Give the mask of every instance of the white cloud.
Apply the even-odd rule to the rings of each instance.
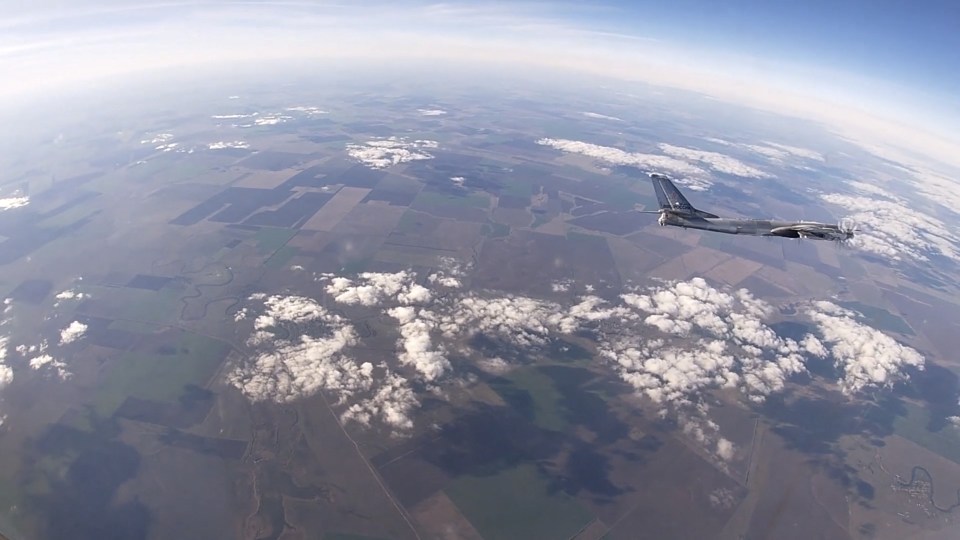
[[[555,281],[551,283],[551,290],[558,293],[569,292],[570,288],[572,284],[572,280],[561,280],[559,281]]]
[[[725,461],[731,461],[735,455],[736,449],[734,444],[730,441],[722,437],[717,440],[716,447],[716,452],[719,457]]]
[[[889,387],[896,381],[904,377],[904,371],[909,367],[924,369],[924,358],[915,350],[901,344],[889,336],[858,321],[855,313],[827,301],[816,302],[807,310],[807,314],[818,326],[820,334],[827,345],[836,365],[842,370],[841,389],[846,393],[855,393],[869,387]]]
[[[347,152],[350,157],[373,169],[382,169],[394,165],[411,161],[433,159],[432,155],[424,150],[438,148],[436,141],[424,140],[409,141],[404,138],[390,137],[391,138],[370,140],[362,144],[351,143],[347,145]]]
[[[755,402],[784,389],[790,377],[805,371],[809,357],[831,358],[843,372],[837,383],[846,394],[885,385],[903,376],[905,366],[922,366],[924,360],[917,353],[858,321],[855,314],[827,303],[813,305],[795,317],[811,324],[812,332],[796,340],[778,335],[768,321],[779,316],[773,306],[746,291],[715,288],[701,278],[630,289],[612,302],[590,294],[562,303],[527,297],[445,287],[440,282],[460,273],[451,265],[424,280],[439,289],[435,292],[418,283],[415,272],[365,273],[349,278],[326,274],[318,277],[329,300],[387,316],[381,321],[396,321],[398,353],[395,359],[378,366],[353,360],[349,352],[362,341],[348,321],[307,297],[257,295],[251,299],[263,302],[264,312],[255,318],[248,345],[256,351],[253,362],[233,373],[230,380],[252,398],[286,401],[322,391],[332,392],[346,408],[341,418],[367,426],[375,420],[393,429],[407,429],[419,401],[406,376],[437,390],[456,381],[446,351],[453,350],[486,371],[501,373],[512,368],[509,351],[493,357],[468,345],[471,337],[481,334],[518,349],[525,358],[536,358],[552,340],[588,329],[598,338],[597,355],[625,382],[666,412],[683,414],[687,433],[724,463],[736,457],[736,448],[706,417],[703,395],[715,389],[736,389]]]
[[[328,112],[319,108],[315,106],[295,106],[291,107],[285,108],[285,111],[292,112],[302,113],[309,117],[316,117],[328,114]]]
[[[846,183],[850,187],[863,194],[880,196],[892,200],[899,200],[899,197],[887,190],[874,183],[870,183],[857,181],[851,181]]]
[[[262,126],[275,125],[285,123],[293,118],[289,115],[277,114],[263,114],[265,115],[260,115],[255,118],[253,124],[257,126]]]
[[[56,295],[55,298],[58,300],[62,300],[83,299],[89,297],[89,294],[75,291],[76,290],[64,290]]]
[[[8,350],[8,346],[9,338],[5,336],[0,336],[0,389],[4,388],[13,381],[14,374],[11,368],[4,363]]]
[[[748,165],[732,157],[720,153],[693,149],[662,143],[659,146],[664,153],[673,157],[705,164],[715,171],[742,177],[757,178],[771,178],[771,175]]]
[[[960,215],[960,181],[934,171],[926,167],[916,166],[908,171],[912,177],[911,185],[922,195],[929,200],[949,210],[955,214]]]
[[[212,115],[210,119],[236,119],[252,117],[257,115],[257,113],[252,113],[248,114],[228,114]]]
[[[60,344],[65,345],[74,342],[83,337],[88,327],[87,325],[78,321],[73,321],[65,328],[60,332]]]
[[[793,146],[770,142],[764,142],[763,144],[767,147],[785,152],[794,156],[815,161],[824,162],[825,158],[821,153],[811,150]]]
[[[764,322],[773,312],[772,307],[743,290],[728,292],[714,288],[700,277],[645,291],[622,294],[625,304],[645,314],[641,321],[665,334],[687,338],[677,343],[660,339],[638,343],[625,338],[610,341],[600,352],[616,364],[621,377],[657,403],[694,404],[704,390],[714,387],[740,388],[751,400],[761,401],[771,393],[781,390],[790,376],[805,371],[804,354],[818,353],[816,337],[808,336],[800,343],[788,338],[781,338]]]
[[[676,180],[694,190],[703,191],[713,184],[707,179],[707,173],[702,169],[685,161],[666,156],[623,151],[617,148],[602,146],[575,140],[543,138],[536,142],[541,145],[546,146],[565,152],[580,154],[612,164],[637,167],[645,171],[657,171],[680,175]]]
[[[208,149],[212,150],[227,149],[246,149],[250,147],[249,143],[243,141],[238,140],[234,141],[220,141],[208,144]]]
[[[353,280],[342,277],[331,278],[326,288],[326,292],[334,297],[335,301],[339,303],[372,306],[378,305],[388,300],[395,299],[404,305],[428,303],[432,298],[432,292],[425,287],[414,282],[415,276],[412,272],[403,271],[396,273],[361,273]]]
[[[28,205],[30,200],[28,196],[21,196],[19,197],[14,197],[0,198],[0,211],[12,209],[22,207]]]
[[[747,149],[762,155],[776,162],[779,162],[789,157],[791,155],[787,152],[773,147],[762,145],[757,145],[747,144],[749,145],[742,145]]]
[[[423,310],[419,312],[415,308],[407,306],[398,306],[387,311],[388,315],[398,320],[401,337],[400,344],[403,350],[399,355],[399,359],[402,364],[411,365],[418,371],[427,382],[435,381],[450,369],[450,363],[446,358],[442,349],[435,347],[432,341],[431,332],[435,329],[435,324],[432,320],[432,314]]]
[[[734,144],[734,143],[721,139],[713,137],[708,137],[703,139],[705,140],[705,141],[724,146],[730,146]]]
[[[155,145],[167,143],[171,141],[174,135],[170,133],[161,133],[156,135],[152,138],[144,139],[139,142],[142,144],[146,144]]]
[[[356,422],[364,426],[370,426],[371,420],[375,418],[379,419],[389,426],[400,431],[405,431],[413,428],[413,423],[410,417],[411,413],[419,404],[414,393],[403,378],[393,373],[387,373],[382,384],[370,399],[352,405],[340,416],[343,423]]]
[[[445,115],[448,113],[444,110],[438,109],[418,109],[418,112],[423,116],[438,116]]]
[[[55,359],[48,354],[43,354],[34,358],[30,359],[28,364],[30,368],[37,371],[42,370],[48,371],[52,373],[61,380],[66,380],[70,378],[71,374],[68,370],[66,364],[59,360]]]
[[[622,122],[623,120],[619,118],[614,116],[610,116],[598,113],[592,112],[582,112],[583,115],[590,118],[606,120]]]
[[[954,233],[953,229],[931,214],[914,209],[909,203],[888,193],[882,194],[887,200],[863,196],[857,196],[835,193],[820,195],[823,200],[851,211],[851,217],[861,229],[851,241],[851,245],[894,260],[909,259],[927,261],[930,254],[937,254],[960,262],[960,251],[956,248],[960,238]],[[871,192],[876,193],[878,188],[874,188]]]
[[[344,349],[356,343],[357,337],[352,327],[335,314],[331,313],[313,300],[305,297],[273,295],[264,300],[265,311],[254,320],[254,331],[247,344],[257,350],[252,363],[238,368],[228,379],[253,400],[271,400],[283,402],[314,394],[321,390],[332,390],[342,399],[357,391],[370,388],[373,367],[370,363],[358,364],[345,356]],[[307,334],[296,331],[311,322],[320,336]],[[277,332],[281,327],[291,333],[288,339],[277,338]]]
[[[747,144],[737,145],[761,155],[776,163],[782,163],[788,161],[796,163],[800,160],[808,160],[820,162],[824,162],[825,158],[818,152],[798,147],[785,145],[771,142],[764,142],[760,144]],[[809,167],[800,166],[801,169],[810,170]]]
[[[404,379],[388,372],[381,378],[376,377],[374,364],[367,362],[359,362],[350,356],[349,349],[358,343],[359,338],[352,325],[338,315],[330,312],[314,300],[302,296],[254,295],[251,300],[263,300],[264,312],[254,319],[254,329],[246,344],[256,352],[248,363],[238,366],[227,379],[253,401],[287,402],[311,396],[322,391],[333,393],[340,405],[353,401],[344,416],[344,420],[355,420],[366,425],[374,418],[396,429],[413,426],[407,415],[417,402]],[[363,397],[372,391],[372,396]]]

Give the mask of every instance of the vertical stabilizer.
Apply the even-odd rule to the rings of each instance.
[[[680,215],[688,215],[706,218],[717,218],[718,216],[695,209],[674,184],[670,178],[665,175],[651,172],[650,177],[658,200],[659,206],[662,211],[666,211]]]

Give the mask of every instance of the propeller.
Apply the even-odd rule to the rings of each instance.
[[[838,222],[837,229],[843,236],[837,239],[838,243],[845,244],[852,239],[859,230],[858,224],[851,218],[843,218]]]

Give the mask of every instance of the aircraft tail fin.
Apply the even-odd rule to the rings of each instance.
[[[694,208],[675,185],[670,178],[665,175],[657,173],[651,173],[650,176],[659,205],[661,211],[667,211],[675,214],[699,217],[704,218],[717,218],[718,216]]]

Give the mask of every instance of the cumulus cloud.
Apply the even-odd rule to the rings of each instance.
[[[59,360],[55,359],[50,354],[43,354],[29,360],[28,364],[30,368],[37,371],[42,370],[51,373],[62,381],[70,378],[71,374],[68,370],[66,364]]]
[[[851,211],[850,217],[860,226],[860,232],[852,239],[851,244],[861,249],[895,260],[909,259],[927,261],[933,253],[960,262],[960,251],[956,248],[960,239],[952,228],[931,214],[917,210],[905,200],[875,186],[864,188],[864,183],[854,183],[855,189],[875,195],[879,195],[884,198],[836,193],[820,194],[823,200]]]
[[[546,146],[565,152],[579,154],[606,162],[615,165],[631,166],[639,168],[645,171],[666,172],[675,175],[679,175],[676,180],[694,190],[703,191],[713,184],[707,179],[706,171],[686,161],[667,156],[624,151],[616,148],[597,145],[579,141],[564,139],[541,138],[536,142],[541,145]]]
[[[616,364],[621,377],[655,402],[689,404],[695,403],[702,391],[712,387],[739,388],[753,401],[761,401],[770,393],[782,390],[789,377],[805,371],[805,357],[830,355],[851,374],[873,370],[866,357],[849,354],[847,350],[873,346],[890,347],[887,336],[866,326],[840,334],[827,328],[822,310],[808,311],[807,315],[817,326],[821,338],[809,333],[799,341],[779,336],[765,321],[774,313],[772,307],[743,289],[730,292],[712,287],[700,277],[639,293],[623,294],[624,303],[644,313],[643,322],[666,334],[696,339],[696,348],[683,343],[668,345],[666,340],[653,340],[638,344],[627,340],[613,341],[600,352]],[[868,383],[854,384],[845,376],[839,383],[845,391],[855,392],[867,387]],[[894,372],[892,365],[923,363],[921,358],[905,355],[902,361],[885,364]],[[832,345],[826,348],[821,339]]]
[[[89,294],[72,290],[63,290],[54,297],[58,300],[62,300],[83,299],[89,297]]]
[[[716,288],[701,278],[630,288],[613,300],[587,294],[563,302],[485,291],[465,291],[459,288],[459,272],[453,264],[420,280],[415,272],[364,273],[351,277],[320,275],[324,300],[377,316],[382,323],[396,325],[397,355],[379,365],[353,360],[352,353],[362,340],[349,321],[308,297],[255,295],[250,301],[263,304],[247,306],[254,324],[247,344],[256,352],[252,361],[234,371],[230,380],[254,400],[288,401],[323,391],[335,395],[343,408],[342,421],[368,425],[375,421],[393,429],[409,429],[418,402],[415,388],[438,389],[459,379],[453,374],[448,350],[488,371],[501,373],[512,368],[511,362],[547,353],[552,342],[587,330],[595,337],[597,358],[664,413],[677,413],[685,432],[723,463],[736,458],[737,449],[707,417],[704,396],[717,388],[740,392],[754,403],[784,389],[791,377],[804,372],[809,358],[831,359],[838,367],[840,390],[849,394],[888,385],[906,375],[909,367],[923,367],[922,356],[862,322],[856,313],[827,302],[810,304],[794,317],[809,324],[810,332],[795,339],[778,335],[770,321],[783,317],[774,307],[743,289]],[[468,345],[480,334],[508,347],[495,356]],[[457,287],[443,285],[446,279],[457,279]],[[523,354],[513,356],[508,348],[514,347]]]
[[[605,120],[615,121],[622,122],[623,120],[617,117],[602,114],[593,112],[582,112],[583,115],[590,118]]]
[[[400,344],[403,350],[399,356],[400,363],[413,366],[423,377],[426,381],[431,382],[439,378],[450,369],[450,364],[442,350],[434,346],[431,334],[435,326],[432,314],[424,310],[419,311],[411,306],[399,306],[388,310],[387,314],[398,320],[401,337]]]
[[[673,157],[704,164],[715,171],[736,176],[754,178],[771,178],[771,175],[748,165],[730,156],[719,153],[682,147],[661,143],[659,146],[664,153]]]
[[[716,454],[725,461],[731,461],[735,455],[735,445],[730,441],[721,437],[716,441]]]
[[[25,206],[29,204],[30,200],[28,196],[20,196],[18,197],[14,197],[0,198],[0,211],[13,209]]]
[[[326,292],[332,296],[339,303],[369,306],[378,305],[389,299],[395,299],[403,304],[420,304],[429,302],[432,297],[431,291],[425,287],[414,282],[415,275],[411,272],[404,271],[396,273],[375,273],[369,272],[360,274],[354,279],[339,277],[331,278],[326,288]]]
[[[836,365],[844,374],[840,382],[841,388],[845,393],[855,393],[869,387],[888,387],[904,376],[904,371],[911,367],[923,370],[925,360],[916,350],[901,344],[889,336],[858,321],[855,313],[827,301],[820,301],[814,303],[807,311],[808,316],[816,323]]]
[[[72,343],[76,341],[84,336],[88,327],[87,325],[78,321],[73,321],[65,328],[60,333],[60,344],[64,345]]]
[[[347,152],[350,157],[373,169],[382,169],[394,165],[411,161],[432,159],[433,155],[425,151],[429,149],[434,149],[439,146],[435,141],[425,140],[408,141],[407,139],[399,137],[389,137],[391,138],[370,140],[362,144],[351,143],[347,145]]]
[[[371,398],[352,405],[341,416],[341,421],[345,423],[353,421],[365,426],[369,426],[372,419],[380,419],[387,425],[401,431],[410,429],[414,426],[410,417],[411,413],[419,404],[414,393],[403,378],[393,373],[387,373],[382,384]]]
[[[418,109],[418,112],[423,116],[439,116],[447,114],[446,110],[436,109]]]
[[[258,351],[251,365],[240,367],[229,379],[253,400],[288,401],[313,394],[322,389],[332,390],[341,398],[351,395],[355,391],[369,388],[373,367],[370,363],[358,364],[342,354],[346,348],[356,343],[357,337],[352,327],[339,316],[330,312],[313,300],[305,297],[273,295],[264,299],[264,312],[254,320],[254,332],[246,343]],[[312,322],[313,335],[299,332],[297,328]],[[289,338],[278,337],[289,333]]]
[[[254,295],[251,301],[263,301],[263,312],[254,319],[254,328],[246,344],[256,352],[250,361],[238,366],[227,379],[253,401],[287,402],[314,395],[321,391],[330,392],[342,406],[349,400],[355,401],[344,416],[345,420],[356,420],[366,425],[376,418],[395,428],[413,425],[405,414],[417,403],[404,378],[388,373],[378,379],[375,366],[370,362],[360,362],[351,357],[348,350],[360,340],[353,326],[339,315],[331,312],[312,299],[300,296]],[[374,395],[365,399],[360,395],[370,392]]]

